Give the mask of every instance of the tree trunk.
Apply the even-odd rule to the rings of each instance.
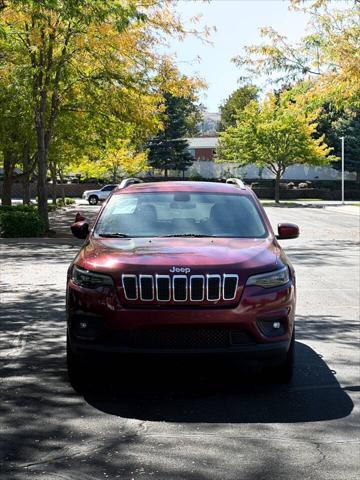
[[[276,172],[275,185],[275,201],[276,203],[280,203],[280,185],[281,173],[279,170]]]
[[[65,203],[65,195],[64,180],[63,173],[61,169],[59,171],[59,175],[61,183],[61,195],[64,205]]]
[[[8,152],[4,151],[4,173],[3,182],[2,201],[2,205],[11,206],[12,202],[12,193],[13,177],[13,173],[14,167],[12,161],[12,155]]]
[[[30,168],[29,149],[27,143],[24,147],[23,156],[23,160],[22,164],[23,168],[23,175],[21,179],[22,186],[23,192],[23,204],[28,206],[31,202],[30,189],[30,174],[29,170]]]
[[[167,177],[168,177],[168,169],[165,169],[164,172],[164,176]]]
[[[30,205],[31,201],[30,186],[30,180],[29,175],[25,175],[22,180],[23,198],[23,204],[26,205]]]
[[[48,203],[47,198],[47,153],[45,148],[44,133],[41,127],[38,132],[38,150],[37,154],[38,164],[38,179],[37,183],[38,201],[38,209],[39,213],[45,224],[47,231],[49,228]]]
[[[57,176],[56,165],[51,165],[50,167],[52,182],[52,201],[56,206],[57,198]]]
[[[118,170],[116,166],[113,166],[112,171],[112,180],[113,184],[117,183],[118,174]]]

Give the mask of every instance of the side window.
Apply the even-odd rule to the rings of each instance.
[[[108,185],[104,187],[100,190],[103,191],[111,191],[117,186],[115,185]]]

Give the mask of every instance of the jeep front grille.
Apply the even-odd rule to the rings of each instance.
[[[122,274],[122,284],[126,301],[149,302],[155,301],[160,303],[171,302],[207,302],[232,301],[236,299],[239,277],[235,274],[223,274],[193,275],[189,276],[185,275],[146,275]]]

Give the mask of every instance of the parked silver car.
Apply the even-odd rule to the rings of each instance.
[[[82,198],[88,201],[90,205],[95,205],[100,201],[106,200],[113,190],[119,186],[118,184],[111,184],[105,186],[99,190],[88,190],[83,193]]]

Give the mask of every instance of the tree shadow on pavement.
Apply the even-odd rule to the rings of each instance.
[[[336,266],[341,265],[342,267],[353,266],[353,261],[352,254],[355,258],[358,256],[359,242],[355,240],[354,241],[348,240],[327,240],[308,243],[304,249],[304,245],[298,245],[294,243],[289,245],[283,246],[288,256],[295,265],[309,266],[313,268],[323,266]]]
[[[65,285],[66,267],[75,255],[73,244],[66,241],[57,245],[41,240],[38,246],[31,246],[31,241],[21,241],[17,248],[8,241],[2,257],[19,271],[17,284],[5,285],[0,315],[0,480],[47,479],[52,478],[92,480],[96,478],[148,478],[180,480],[268,479],[281,478],[293,461],[289,456],[289,437],[296,441],[296,432],[282,429],[283,440],[277,439],[275,447],[271,437],[277,433],[277,424],[293,423],[300,429],[299,422],[311,423],[311,430],[320,435],[338,436],[340,431],[346,438],[356,437],[356,422],[333,422],[350,414],[354,405],[347,393],[359,388],[352,384],[341,388],[332,372],[315,351],[301,341],[315,336],[326,341],[336,332],[340,320],[336,317],[318,316],[306,324],[300,318],[296,348],[296,368],[294,380],[290,386],[276,386],[253,378],[252,374],[231,363],[205,362],[133,361],[128,357],[98,364],[97,372],[89,370],[93,380],[80,395],[74,392],[67,379],[65,360]],[[310,443],[297,444],[297,448],[304,449],[312,466],[319,460],[317,448]],[[45,270],[34,272],[37,261],[46,264]],[[60,270],[61,283],[50,277]],[[345,333],[350,341],[350,323]],[[268,435],[270,441],[263,442],[264,432]],[[240,454],[252,461],[239,460]],[[30,263],[33,254],[36,262]]]

